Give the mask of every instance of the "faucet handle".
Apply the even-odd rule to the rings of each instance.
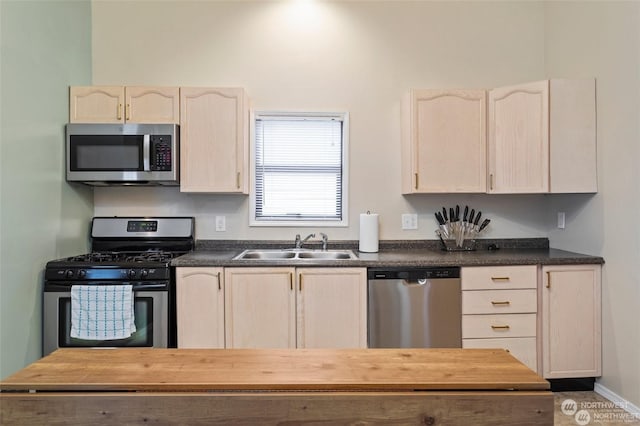
[[[320,234],[322,239],[322,250],[325,251],[327,250],[328,242],[328,238],[327,234],[321,232]]]

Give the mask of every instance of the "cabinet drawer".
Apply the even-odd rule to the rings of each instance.
[[[476,339],[463,339],[462,348],[486,348],[488,349],[499,348],[508,350],[513,356],[533,370],[537,372],[537,356],[536,337],[522,337],[520,338],[498,338]]]
[[[511,337],[536,337],[536,313],[530,314],[513,314],[491,315],[462,315],[462,338],[488,338]]]
[[[480,267],[465,267],[461,269],[462,287],[463,290],[497,289],[524,289],[522,288],[535,289],[537,286],[537,265],[527,265],[525,266]]]
[[[534,289],[522,289],[518,290],[496,290],[462,291],[462,314],[487,314],[520,313],[535,313],[537,310],[537,291]]]

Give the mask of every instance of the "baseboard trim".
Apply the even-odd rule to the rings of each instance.
[[[618,405],[621,409],[625,410],[639,420],[640,420],[640,407],[637,406],[628,401],[609,389],[599,383],[596,382],[594,386],[594,392],[613,402]]]

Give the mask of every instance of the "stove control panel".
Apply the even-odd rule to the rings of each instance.
[[[121,281],[126,280],[164,280],[169,279],[169,268],[133,268],[101,267],[83,268],[75,267],[68,267],[66,268],[47,268],[45,272],[45,279],[50,280],[83,281],[108,281],[113,280]]]

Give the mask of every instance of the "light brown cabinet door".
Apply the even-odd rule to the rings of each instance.
[[[367,287],[366,268],[297,268],[297,348],[367,348]]]
[[[403,107],[403,193],[486,193],[486,90],[412,90],[405,99]]]
[[[177,267],[176,272],[176,292],[177,342],[178,348],[225,348],[224,331],[224,277],[222,268],[196,267]]]
[[[181,180],[180,189],[184,192],[228,193],[248,193],[248,100],[243,89],[239,88],[180,88],[180,126]]]
[[[125,121],[132,123],[146,123],[150,124],[167,123],[169,124],[178,123],[180,118],[179,111],[179,87],[126,87],[125,92],[126,103],[125,104]]]
[[[69,94],[69,123],[124,123],[125,116],[124,111],[124,87],[120,86],[71,86]]]
[[[601,375],[601,265],[563,265],[559,266],[542,266],[542,329],[543,377],[548,378],[597,377]]]
[[[489,92],[489,132],[488,147],[489,193],[584,193],[597,192],[595,79],[554,79],[514,86],[494,89]]]
[[[150,87],[96,86],[71,86],[70,91],[70,105],[69,122],[74,123],[145,123],[149,124],[168,123],[179,123],[179,87]]]
[[[544,193],[549,191],[549,81],[542,81],[514,86],[494,89],[489,92],[489,193]]]
[[[296,337],[294,273],[294,268],[225,268],[225,339],[227,348],[296,348]]]

